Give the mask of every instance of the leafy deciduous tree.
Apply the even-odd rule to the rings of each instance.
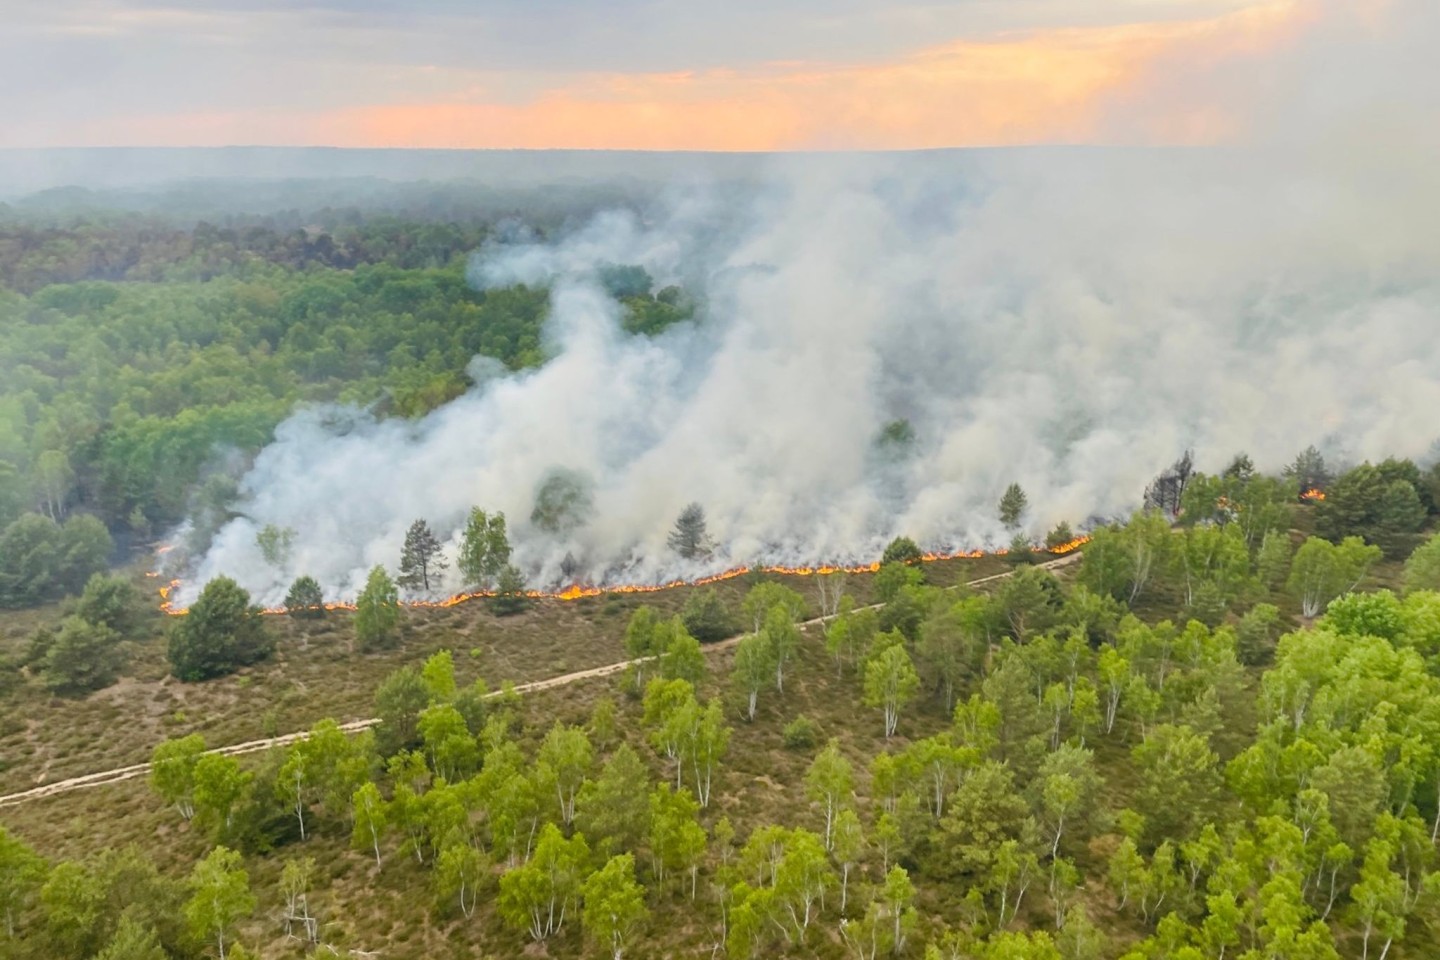
[[[16,922],[19,915],[28,906],[44,882],[46,870],[45,862],[28,846],[0,826],[0,913],[4,916],[6,935],[12,938],[16,935]]]
[[[824,843],[826,850],[831,850],[835,821],[841,811],[850,807],[854,788],[853,768],[848,760],[840,753],[838,741],[832,738],[811,763],[805,778],[807,794],[811,800],[819,804],[824,818]]]
[[[574,821],[576,798],[593,762],[593,749],[582,727],[563,725],[557,721],[547,734],[541,746],[537,760],[541,779],[552,785],[558,800],[561,820],[567,827]]]
[[[897,644],[886,648],[866,664],[864,698],[866,705],[882,707],[885,737],[889,738],[895,733],[901,708],[912,699],[919,685],[919,679],[903,645]]]
[[[188,924],[198,939],[216,942],[221,960],[226,957],[227,939],[236,923],[254,911],[256,900],[250,890],[249,878],[238,853],[220,845],[196,865],[191,874],[191,882],[194,892],[184,909]]]
[[[588,862],[590,854],[585,838],[581,834],[567,840],[554,824],[548,823],[542,827],[532,857],[525,863],[507,870],[500,878],[498,906],[502,918],[516,928],[527,931],[535,942],[542,941],[562,931],[567,914],[573,909],[580,894],[581,876]]]
[[[153,789],[168,803],[174,805],[184,819],[188,820],[194,817],[195,767],[205,750],[205,739],[200,733],[194,733],[178,739],[164,741],[153,750],[151,761],[150,781]]]
[[[607,950],[614,960],[621,960],[625,949],[639,927],[648,917],[643,890],[635,880],[633,857],[628,853],[610,857],[602,868],[591,875],[582,886],[583,905],[582,924],[587,933]]]
[[[443,847],[436,860],[436,878],[437,892],[441,900],[455,899],[463,916],[467,918],[472,916],[476,907],[479,889],[487,873],[484,857],[476,847],[464,842],[453,842]]]
[[[267,524],[257,532],[255,541],[265,562],[275,568],[282,569],[288,564],[296,535],[296,531],[273,524]]]
[[[491,588],[509,564],[511,549],[508,539],[504,514],[499,512],[492,516],[477,508],[472,508],[462,535],[458,566],[466,584],[482,590]]]
[[[369,573],[365,587],[357,599],[354,620],[356,637],[361,649],[373,649],[387,645],[394,640],[399,623],[400,613],[398,592],[394,582],[382,566],[376,565]]]
[[[1303,617],[1315,617],[1334,598],[1358,585],[1370,568],[1380,557],[1380,548],[1366,545],[1359,537],[1347,537],[1337,545],[1317,537],[1311,537],[1296,551],[1288,580],[1289,589],[1300,598]]]
[[[770,644],[764,636],[753,634],[741,639],[736,651],[732,675],[741,692],[747,699],[747,719],[754,722],[759,692],[773,676],[775,671],[773,652]]]
[[[377,786],[372,782],[367,781],[356,790],[352,798],[352,847],[357,850],[370,849],[374,854],[378,868],[382,865],[380,842],[388,827],[387,806]]]
[[[629,745],[622,742],[605,764],[598,777],[583,784],[576,799],[575,825],[595,843],[596,851],[604,855],[636,850],[649,833],[649,775],[638,755]]]

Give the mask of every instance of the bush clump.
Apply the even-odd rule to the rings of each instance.
[[[785,747],[793,749],[810,749],[818,742],[818,729],[815,723],[804,715],[799,715],[783,728],[782,736]]]
[[[691,636],[703,643],[719,641],[734,635],[738,630],[737,621],[714,588],[692,594],[684,606],[681,617],[686,629]]]

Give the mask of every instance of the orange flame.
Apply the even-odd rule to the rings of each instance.
[[[1091,539],[1089,536],[1081,536],[1065,542],[1048,548],[1047,552],[1057,556],[1070,553],[1078,549]]]
[[[740,577],[757,570],[762,573],[791,576],[874,573],[881,568],[879,561],[866,564],[850,565],[822,565],[793,567],[776,565],[754,568],[743,566],[691,580],[680,579],[658,584],[631,584],[601,587],[576,583],[557,591],[526,590],[525,596],[532,599],[551,599],[563,602],[606,595],[655,593],[681,587],[703,586]],[[440,609],[453,607],[474,600],[497,596],[497,591],[474,591],[457,594],[442,600],[420,600],[402,601],[403,606],[420,609]],[[167,615],[179,616],[187,614],[189,609],[176,607],[170,598],[181,585],[181,580],[175,578],[159,588],[160,610]],[[921,555],[922,562],[958,559],[977,559],[988,555],[979,549],[949,553],[928,552]],[[1089,536],[1082,536],[1043,550],[1057,557],[1070,553],[1089,541]],[[355,610],[357,606],[351,602],[330,602],[323,605],[326,611]],[[289,612],[283,607],[268,607],[261,610],[263,614],[283,614]],[[1007,548],[999,548],[991,556],[1004,556],[1008,554]],[[159,573],[150,572],[147,577],[159,577]]]
[[[1300,499],[1307,502],[1313,502],[1324,501],[1326,497],[1325,493],[1321,490],[1317,488],[1310,488],[1300,494]]]

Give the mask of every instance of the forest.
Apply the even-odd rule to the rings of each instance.
[[[0,806],[0,901],[15,957],[286,957],[318,949],[344,956],[788,956],[1094,959],[1420,957],[1436,951],[1440,814],[1440,536],[1434,536],[1435,474],[1395,459],[1333,473],[1312,447],[1279,476],[1259,475],[1242,455],[1216,476],[1181,469],[1174,513],[1152,507],[1091,533],[1082,550],[1056,555],[1019,537],[1006,556],[924,563],[902,537],[875,574],[763,575],[649,595],[408,609],[383,582],[354,612],[296,601],[287,615],[261,614],[231,581],[212,581],[188,616],[169,621],[124,573],[94,576],[73,601],[25,613],[37,629],[7,638],[10,715],[0,739],[0,791],[22,792],[43,762],[54,778],[149,760],[143,777]],[[183,673],[184,650],[211,642],[225,661],[202,680]],[[309,734],[253,753],[214,749],[294,730]],[[1001,519],[1018,523],[1028,506],[1017,485],[1000,500]],[[145,730],[100,731],[145,702]]]
[[[519,285],[478,292],[464,276],[468,256],[505,223],[441,224],[357,214],[336,221],[334,233],[317,227],[289,230],[263,223],[230,227],[201,223],[185,227],[141,215],[62,224],[0,221],[0,604],[19,607],[70,592],[114,553],[192,518],[200,540],[226,520],[244,464],[272,438],[274,427],[300,404],[354,403],[390,417],[419,416],[471,387],[466,368],[476,356],[493,357],[511,370],[537,366],[547,358],[540,331],[548,310],[548,290]],[[643,268],[615,265],[601,278],[623,306],[627,330],[649,336],[694,316],[696,307],[679,288],[658,289]]]

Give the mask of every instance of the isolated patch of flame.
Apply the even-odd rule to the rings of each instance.
[[[524,591],[527,598],[569,601],[609,594],[630,594],[653,593],[681,587],[702,586],[736,578],[757,570],[762,573],[792,576],[809,576],[842,573],[852,574],[877,572],[882,564],[877,561],[868,564],[842,565],[737,567],[712,575],[691,580],[680,579],[658,584],[623,585],[603,587],[575,584],[554,592],[531,590]],[[420,600],[402,601],[402,606],[413,608],[449,608],[474,600],[497,596],[496,591],[477,591],[458,594],[442,600]],[[161,611],[168,615],[177,616],[188,613],[188,608],[175,607],[171,598],[180,586],[181,580],[173,579],[159,588]],[[986,556],[985,550],[972,550],[950,553],[927,552],[921,555],[921,563],[957,559],[974,559]],[[1071,553],[1090,540],[1087,535],[1039,551],[1059,556]],[[322,605],[328,611],[357,609],[353,602],[330,602]],[[283,614],[287,612],[284,607],[262,608],[264,614]],[[163,554],[174,548],[170,544],[157,549],[157,554]],[[1002,548],[994,551],[993,556],[1006,556],[1009,550]],[[146,577],[159,578],[159,572],[147,572]]]
[[[1325,501],[1326,497],[1325,493],[1321,490],[1317,488],[1310,488],[1300,494],[1300,499],[1309,502]]]

